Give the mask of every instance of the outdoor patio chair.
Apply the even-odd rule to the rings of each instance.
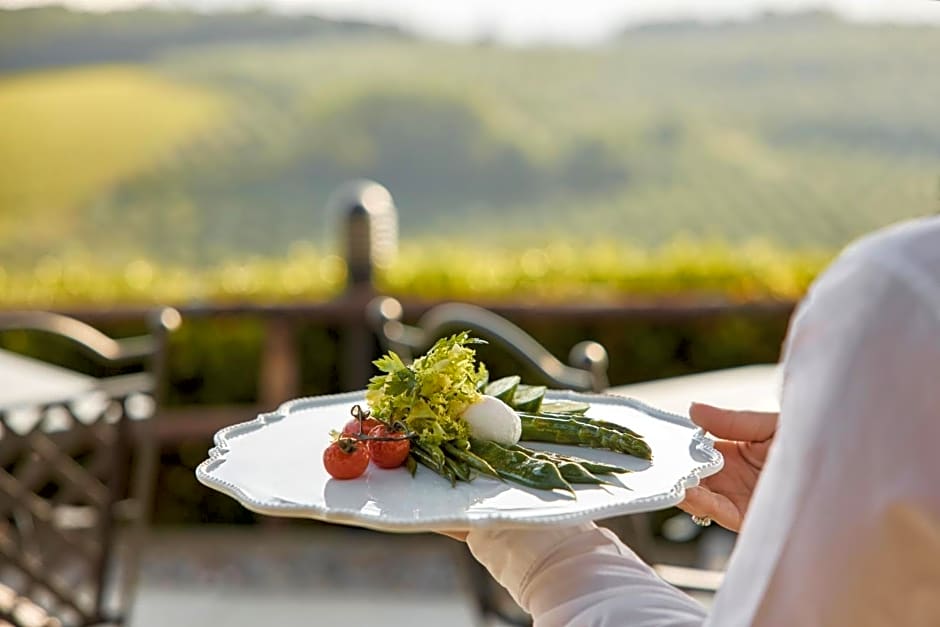
[[[559,388],[587,392],[601,392],[607,389],[608,354],[601,344],[591,341],[580,342],[571,349],[568,366],[562,363],[526,332],[505,318],[482,307],[465,303],[446,303],[435,306],[424,313],[413,326],[402,322],[403,307],[395,298],[379,296],[368,304],[367,317],[383,348],[394,351],[407,362],[430,347],[437,338],[466,329],[502,349],[536,373],[542,383]],[[492,579],[487,571],[466,552],[466,573],[481,616],[484,620],[495,618],[512,625],[531,625],[531,621]],[[654,568],[661,577],[675,586],[706,600],[720,585],[722,572],[664,564],[654,564]],[[604,522],[611,528],[644,559],[657,562],[657,554],[649,516],[641,514],[615,518]]]
[[[428,349],[438,338],[467,329],[503,350],[537,374],[543,383],[557,388],[599,392],[608,387],[607,373],[608,359],[606,350],[598,342],[586,341],[577,344],[570,350],[569,365],[565,365],[528,334],[510,321],[482,307],[464,303],[444,303],[431,308],[413,326],[402,323],[403,307],[396,299],[389,297],[378,297],[368,304],[367,317],[384,350],[394,350],[407,362]],[[482,619],[496,618],[512,625],[531,625],[529,617],[522,613],[492,579],[487,571],[467,553],[463,557],[466,562],[465,573]]]
[[[607,352],[601,344],[593,341],[581,341],[570,350],[569,365],[565,365],[527,333],[506,319],[482,307],[465,303],[447,303],[435,306],[426,312],[414,327],[402,323],[403,308],[396,299],[389,297],[378,297],[368,304],[367,316],[383,347],[396,352],[406,361],[410,361],[415,353],[425,351],[436,340],[452,332],[470,330],[480,337],[496,344],[522,363],[530,367],[549,385],[559,388],[599,392],[608,387],[607,373],[608,361]]]
[[[158,309],[148,316],[148,334],[116,341],[77,319],[46,312],[0,312],[0,337],[12,332],[55,336],[56,347],[76,349],[104,368],[126,370],[138,364],[142,372],[96,379],[80,394],[63,391],[59,398],[54,391],[24,407],[21,401],[0,407],[0,625],[82,627],[125,624],[137,570],[137,542],[149,515],[158,445],[149,434],[150,420],[161,400],[167,334],[180,324],[180,315],[173,309]],[[41,377],[43,364],[23,359],[20,368]],[[51,376],[62,376],[56,368],[47,369]]]

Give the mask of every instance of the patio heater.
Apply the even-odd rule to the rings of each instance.
[[[347,290],[372,286],[374,269],[388,266],[396,257],[398,246],[398,225],[397,212],[391,195],[385,187],[378,183],[368,180],[357,180],[348,183],[339,188],[330,199],[331,214],[343,217],[344,252],[347,269]]]
[[[343,353],[341,384],[346,390],[361,389],[368,382],[375,344],[366,320],[366,305],[375,296],[374,269],[387,267],[396,257],[398,246],[398,226],[397,213],[391,193],[381,184],[368,180],[356,180],[343,185],[332,196],[329,202],[330,213],[343,219],[343,243],[347,272],[345,301],[350,310],[344,326],[342,343]]]

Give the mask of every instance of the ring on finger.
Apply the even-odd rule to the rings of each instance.
[[[706,515],[701,517],[696,515],[691,515],[691,519],[693,523],[699,526],[704,527],[710,526],[712,523],[712,519]]]

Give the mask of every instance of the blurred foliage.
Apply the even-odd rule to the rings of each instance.
[[[669,244],[653,250],[624,246],[608,239],[578,246],[564,240],[541,247],[509,249],[432,241],[408,242],[390,267],[378,270],[377,287],[382,292],[432,299],[536,299],[542,303],[584,299],[596,301],[641,297],[720,297],[734,300],[799,298],[829,258],[830,254],[786,251],[765,242],[754,242],[738,247],[679,238]],[[44,257],[32,271],[0,271],[0,307],[58,308],[78,305],[135,304],[184,304],[194,302],[286,302],[324,300],[339,293],[345,284],[346,268],[344,259],[306,246],[294,246],[285,258],[258,258],[201,269],[166,266],[139,258],[120,268],[104,266],[87,257]]]
[[[171,150],[200,132],[208,132],[224,110],[224,99],[215,92],[170,81],[144,68],[115,66],[0,77],[0,171],[0,241],[19,256],[34,257],[45,251],[60,248],[78,229],[85,216],[74,209],[100,202],[102,192],[170,157]],[[109,261],[108,238],[118,234],[106,232],[98,233],[96,258]]]
[[[940,55],[937,27],[852,25],[822,16],[772,17],[737,25],[632,29],[608,45],[579,49],[452,45],[409,38],[382,28],[356,27],[254,13],[205,16],[147,11],[80,16],[57,9],[0,12],[0,31],[10,74],[0,78],[1,151],[6,170],[0,174],[0,264],[8,270],[33,267],[43,256],[86,256],[102,266],[126,264],[140,257],[168,266],[205,267],[262,256],[283,257],[289,246],[303,241],[328,251],[337,236],[337,217],[326,210],[327,196],[346,179],[366,176],[386,184],[397,199],[404,241],[440,237],[490,249],[541,249],[562,238],[581,250],[599,237],[639,248],[660,246],[680,233],[737,244],[761,237],[787,249],[836,248],[863,232],[906,217],[936,212],[940,163],[940,81],[931,63]],[[120,33],[148,32],[145,55],[109,31]],[[98,60],[122,65],[36,71],[30,68]],[[60,37],[83,54],[42,56]]]
[[[0,71],[7,69],[18,70],[82,64],[135,61],[151,59],[170,49],[195,45],[216,44],[237,41],[264,42],[295,38],[324,37],[353,37],[360,33],[371,35],[382,33],[393,35],[397,32],[395,28],[321,19],[311,16],[292,15],[289,19],[260,10],[209,14],[144,7],[131,11],[82,13],[59,7],[49,6],[0,12]]]
[[[684,297],[718,296],[736,300],[776,298],[798,299],[831,256],[827,253],[787,251],[766,242],[755,241],[735,248],[719,242],[705,243],[680,236],[665,246],[651,249],[627,246],[605,238],[577,245],[563,240],[537,247],[497,248],[488,249],[433,241],[404,247],[399,259],[379,280],[380,288],[391,293],[412,294],[430,298],[513,299],[532,298],[542,302],[581,300],[599,301],[635,297]]]

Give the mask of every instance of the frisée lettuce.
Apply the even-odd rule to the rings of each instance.
[[[450,441],[466,441],[470,434],[468,424],[460,416],[471,405],[481,399],[480,387],[488,378],[485,366],[477,363],[472,345],[486,343],[463,332],[438,340],[425,355],[407,366],[396,353],[390,352],[373,363],[383,373],[372,378],[367,388],[366,399],[374,416],[387,423],[402,422],[408,430],[416,435],[420,443],[430,446],[437,446]]]

